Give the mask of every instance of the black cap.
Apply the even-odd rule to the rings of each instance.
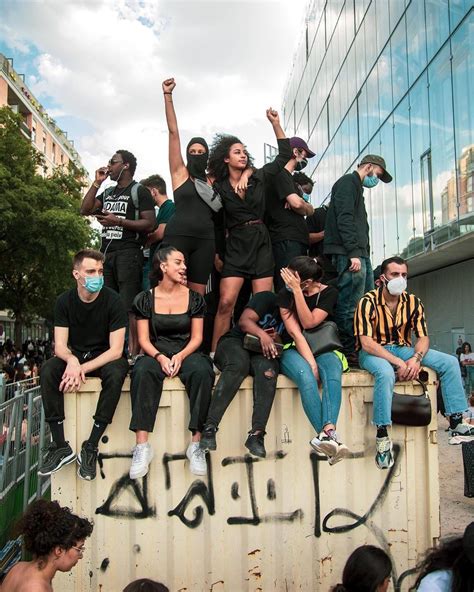
[[[381,156],[377,155],[367,155],[362,158],[360,165],[368,164],[372,164],[380,166],[384,172],[380,179],[385,183],[389,183],[392,181],[392,177],[386,169],[386,165],[385,161]]]
[[[307,144],[302,138],[297,137],[294,137],[290,138],[290,145],[292,149],[296,148],[301,150],[302,148],[306,151],[308,158],[311,158],[315,156],[314,152],[310,150]]]

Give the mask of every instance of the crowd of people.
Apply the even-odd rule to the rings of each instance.
[[[0,343],[0,367],[3,374],[3,384],[8,385],[29,379],[35,379],[39,376],[39,372],[43,361],[52,356],[52,346],[49,340],[38,339],[34,340],[28,337],[19,348],[16,347],[11,339],[7,338],[4,343]]]
[[[18,535],[23,535],[25,548],[32,557],[31,561],[21,561],[11,568],[0,587],[4,592],[52,592],[53,580],[57,572],[69,573],[83,556],[87,542],[93,530],[93,524],[87,519],[73,514],[68,508],[62,507],[56,501],[38,500],[30,505],[15,527]],[[442,540],[438,547],[428,550],[416,568],[417,579],[412,589],[421,592],[471,592],[474,588],[474,521],[466,527],[463,535]],[[342,581],[331,588],[331,592],[386,592],[392,579],[393,569],[392,561],[386,551],[373,545],[364,545],[355,549],[348,558],[342,573]],[[142,578],[129,583],[122,592],[166,592],[170,589],[165,584],[146,578]]]
[[[265,430],[275,396],[278,373],[286,374],[297,384],[305,414],[315,431],[311,446],[335,465],[350,453],[336,429],[342,398],[341,375],[351,367],[367,369],[375,377],[373,417],[377,468],[386,470],[394,464],[390,434],[392,393],[395,380],[416,380],[423,365],[438,373],[452,445],[474,439],[474,428],[463,420],[467,405],[460,369],[455,357],[430,349],[424,309],[419,297],[407,292],[407,262],[396,256],[386,259],[374,274],[370,260],[369,229],[363,191],[393,180],[381,155],[365,155],[354,171],[335,181],[328,206],[314,209],[309,201],[314,182],[301,171],[315,155],[302,138],[285,136],[277,112],[270,108],[266,113],[279,148],[275,159],[258,170],[239,137],[218,134],[211,145],[198,135],[189,141],[183,157],[173,98],[176,84],[173,78],[163,81],[165,113],[169,134],[169,161],[174,201],[168,199],[165,182],[159,174],[135,183],[136,158],[126,150],[117,150],[106,167],[99,168],[83,202],[80,213],[95,216],[103,228],[101,251],[83,250],[74,256],[73,273],[77,286],[58,297],[55,312],[55,357],[44,363],[41,373],[43,404],[53,439],[43,458],[39,474],[49,475],[77,458],[79,476],[89,481],[95,478],[99,441],[113,417],[125,376],[131,367],[131,430],[136,436],[129,476],[134,480],[147,474],[153,454],[148,435],[153,432],[164,379],[179,377],[187,391],[190,408],[190,441],[186,452],[192,474],[206,475],[206,452],[217,449],[217,432],[224,413],[247,375],[253,375],[254,407],[245,446],[251,454],[265,458]],[[87,376],[99,376],[103,383],[90,433],[77,455],[65,440],[63,393],[77,389]],[[209,323],[208,301],[215,302],[215,317]],[[102,191],[102,183],[109,178],[117,184]]]

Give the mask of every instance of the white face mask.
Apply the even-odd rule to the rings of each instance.
[[[402,276],[398,277],[390,280],[385,284],[388,291],[391,295],[398,296],[402,294],[406,290],[407,286],[407,279]]]

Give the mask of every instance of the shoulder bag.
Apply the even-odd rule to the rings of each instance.
[[[303,334],[314,356],[329,352],[343,349],[338,332],[338,329],[336,323],[332,321],[324,321],[317,326],[311,329],[307,329],[303,330]],[[320,292],[319,291],[315,307],[317,308],[320,296]]]
[[[391,415],[393,423],[401,425],[412,426],[416,427],[427,426],[431,421],[431,401],[429,397],[426,385],[417,379],[418,384],[423,388],[423,393],[419,395],[405,395],[394,392],[393,394]]]

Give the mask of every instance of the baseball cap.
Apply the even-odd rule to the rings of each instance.
[[[290,138],[290,145],[292,149],[296,148],[301,150],[302,148],[306,151],[308,158],[311,158],[315,156],[314,152],[310,150],[307,144],[302,138],[297,137],[294,137]]]
[[[372,164],[380,166],[384,172],[380,179],[385,183],[389,183],[392,181],[392,177],[386,169],[386,165],[385,161],[381,156],[377,155],[367,155],[363,157],[359,165],[368,164]]]

